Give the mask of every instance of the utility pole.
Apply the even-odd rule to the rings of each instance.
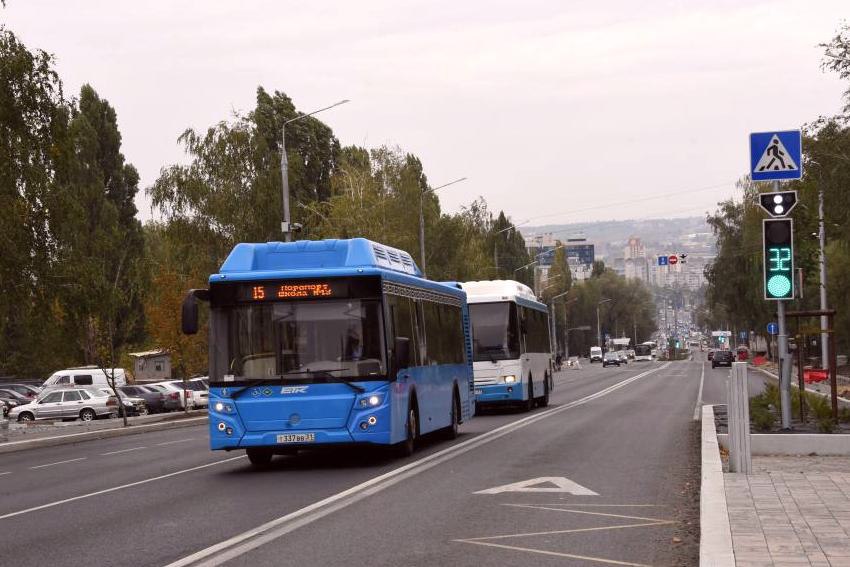
[[[823,181],[819,181],[819,201],[818,205],[819,219],[819,257],[820,279],[820,310],[825,311],[828,309],[827,304],[827,282],[825,251],[825,243],[824,200]],[[829,317],[821,315],[820,319],[821,337],[821,367],[828,370],[830,365],[828,325]]]
[[[791,424],[790,365],[791,361],[789,355],[785,312],[786,310],[786,300],[779,300],[777,303],[777,317],[778,327],[777,346],[779,363],[781,421],[783,429],[791,429]],[[780,182],[776,180],[772,182],[773,192],[780,192]]]
[[[601,329],[600,314],[600,307],[602,303],[608,302],[613,300],[607,298],[600,300],[597,304],[596,312],[597,318],[597,346],[601,347],[602,345]]]
[[[420,189],[419,198],[419,233],[420,255],[420,267],[423,277],[426,277],[425,241],[424,199],[425,194],[429,192],[434,192],[445,187],[458,183],[467,179],[466,176],[433,188]]]
[[[350,102],[347,98],[330,106],[305,114],[300,114],[294,118],[284,121],[282,125],[281,134],[281,170],[282,192],[282,214],[281,231],[283,234],[284,242],[292,242],[292,232],[302,229],[301,224],[291,224],[290,207],[290,192],[288,174],[288,157],[285,145],[285,129],[286,125],[346,103]]]

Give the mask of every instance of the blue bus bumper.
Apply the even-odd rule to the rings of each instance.
[[[525,400],[524,392],[527,390],[527,386],[521,382],[511,384],[500,384],[477,387],[475,389],[475,398],[476,404],[489,405],[503,403],[507,404],[521,402]]]
[[[329,428],[300,428],[288,427],[277,429],[259,431],[246,429],[237,411],[221,412],[215,410],[211,402],[209,415],[210,449],[215,450],[230,450],[254,447],[279,448],[295,447],[302,448],[355,443],[362,443],[387,445],[393,443],[391,436],[390,408],[386,403],[380,407],[352,412],[347,427]],[[371,415],[378,420],[374,425],[367,425],[366,429],[361,428]]]

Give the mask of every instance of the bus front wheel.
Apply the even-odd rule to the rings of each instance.
[[[529,375],[528,380],[528,397],[523,406],[524,411],[529,412],[535,407],[535,402],[532,377],[533,376]]]
[[[249,448],[245,451],[250,462],[256,469],[266,469],[270,466],[273,454],[270,450],[259,448]]]
[[[543,396],[539,399],[538,403],[539,407],[547,407],[549,404],[550,392],[550,388],[549,386],[550,382],[550,378],[547,374],[544,378],[544,392]]]
[[[409,457],[414,453],[416,440],[418,431],[418,419],[415,406],[411,404],[408,413],[406,425],[406,439],[397,445],[397,453],[399,457]]]

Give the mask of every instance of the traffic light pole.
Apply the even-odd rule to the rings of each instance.
[[[791,429],[791,397],[790,386],[791,370],[786,323],[785,309],[786,300],[778,300],[777,304],[778,342],[780,397],[782,429]],[[780,192],[780,181],[773,181],[773,192]]]

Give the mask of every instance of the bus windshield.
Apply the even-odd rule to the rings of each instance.
[[[216,370],[213,380],[222,380],[225,374],[232,380],[277,379],[299,383],[312,382],[331,382],[341,378],[355,378],[363,380],[381,379],[386,376],[381,302],[377,299],[324,299],[292,302],[277,302],[235,305],[222,310],[227,337],[227,353],[228,368]]]
[[[473,361],[489,361],[513,359],[519,358],[519,335],[518,331],[515,304],[511,302],[500,302],[496,303],[478,303],[469,305],[470,315],[473,331]]]

